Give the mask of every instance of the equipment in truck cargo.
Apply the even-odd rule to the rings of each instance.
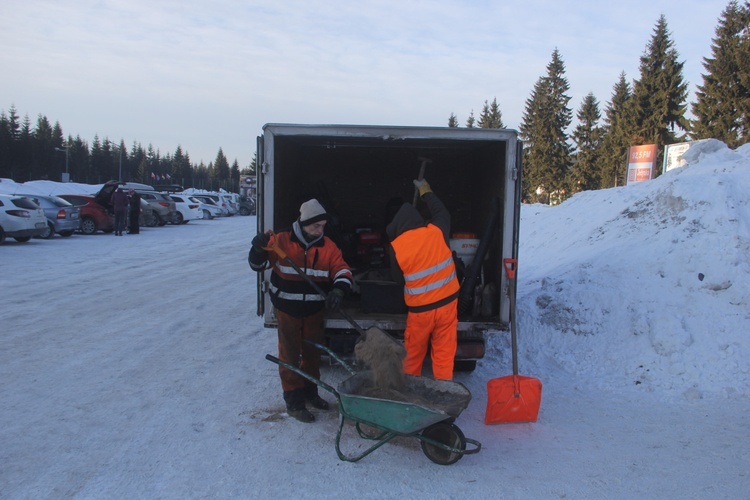
[[[459,316],[457,361],[474,361],[482,357],[485,332],[509,332],[509,298],[506,278],[502,272],[502,258],[517,258],[518,240],[517,219],[520,209],[522,145],[515,130],[467,128],[346,125],[269,124],[265,125],[257,143],[257,228],[259,232],[285,224],[296,217],[300,202],[315,196],[336,218],[326,226],[326,235],[338,243],[348,264],[360,275],[369,271],[390,269],[390,257],[384,229],[395,209],[413,200],[415,165],[427,165],[431,186],[444,195],[442,200],[451,215],[451,227],[458,233],[474,233],[473,239],[482,239],[491,217],[498,217],[491,236],[486,239],[486,254],[481,258],[472,258],[471,264],[481,264],[468,295],[468,312]],[[346,298],[345,309],[352,319],[366,328],[376,326],[399,338],[405,330],[406,310],[403,305],[403,286],[395,284],[389,274],[384,277],[362,276],[359,291]],[[348,351],[358,335],[346,318],[334,313],[324,317],[328,345],[344,346]],[[270,270],[258,278],[258,314],[263,316],[265,325],[272,328],[277,322],[270,299],[268,278]],[[461,255],[454,259],[458,277],[467,278],[463,270],[470,271],[469,255]],[[476,285],[482,285],[479,314],[471,314]],[[427,207],[419,200],[417,210],[429,219]]]

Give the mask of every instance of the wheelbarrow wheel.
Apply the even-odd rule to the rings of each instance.
[[[454,423],[440,422],[430,426],[422,432],[422,436],[442,444],[448,447],[462,451],[466,449],[466,439],[462,431]],[[432,461],[440,465],[450,465],[456,462],[463,457],[463,453],[447,450],[432,444],[424,440],[420,440],[422,449],[425,455]]]

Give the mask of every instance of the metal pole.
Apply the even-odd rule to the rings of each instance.
[[[62,180],[64,182],[69,182],[69,150],[70,146],[69,144],[67,145],[63,145],[66,156],[65,167],[65,173]],[[55,147],[55,150],[58,151],[62,152],[64,150],[63,149]]]

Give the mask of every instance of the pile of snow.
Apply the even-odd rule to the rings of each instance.
[[[709,394],[727,397],[750,394],[750,206],[750,144],[733,151],[717,140],[694,143],[684,157],[688,164],[651,181],[612,189],[580,193],[557,207],[537,205],[523,206],[519,258],[519,330],[522,340],[522,370],[550,376],[558,372],[584,383],[617,390],[627,388],[697,399]]]
[[[95,195],[101,188],[103,184],[94,185],[71,182],[65,183],[43,180],[31,181],[23,183],[17,183],[11,179],[3,178],[0,181],[0,193],[7,194],[23,194],[45,196],[65,194],[82,194]]]
[[[256,279],[245,261],[257,220],[252,216],[193,221],[186,225],[143,228],[140,235],[118,238],[103,234],[4,244],[0,264],[6,295],[0,313],[0,444],[0,496],[11,498],[419,498],[746,498],[750,487],[748,441],[750,285],[750,146],[733,151],[710,140],[693,146],[686,156],[689,164],[648,183],[580,194],[557,207],[523,206],[518,275],[519,371],[545,383],[538,422],[485,426],[486,381],[512,373],[507,332],[489,334],[487,354],[473,373],[457,373],[455,378],[472,392],[472,401],[455,422],[467,437],[482,443],[482,451],[445,468],[428,461],[415,437],[396,438],[355,464],[340,461],[334,447],[340,420],[337,410],[316,413],[316,423],[303,425],[285,414],[277,368],[263,357],[277,352],[276,334],[256,314]],[[345,454],[359,454],[370,446],[347,420],[340,437]],[[39,181],[22,184],[23,192],[49,193],[64,188],[94,194],[100,186],[73,186]],[[349,374],[339,366],[325,366],[321,378],[333,387]],[[3,178],[0,189],[14,186]]]

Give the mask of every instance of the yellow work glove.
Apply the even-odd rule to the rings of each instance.
[[[429,192],[433,192],[429,184],[426,180],[422,179],[415,179],[413,182],[415,186],[418,190],[421,197],[422,196]]]

